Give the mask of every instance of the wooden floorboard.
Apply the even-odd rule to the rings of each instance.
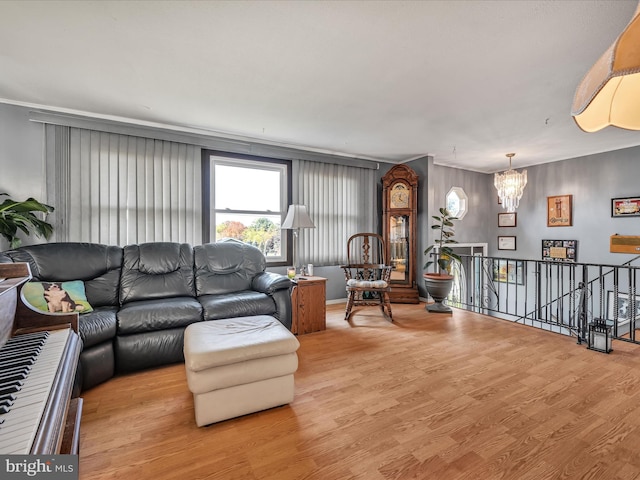
[[[354,479],[377,480],[402,479],[532,479],[640,479],[640,346],[616,340],[612,354],[597,353],[577,344],[575,339],[456,309],[452,316],[425,312],[424,305],[393,305],[394,323],[387,322],[376,308],[360,308],[348,323],[343,320],[343,305],[330,305],[327,309],[327,331],[300,336],[299,368],[295,376],[295,399],[292,404],[201,428],[195,426],[191,395],[185,382],[184,364],[118,377],[85,393],[80,446],[80,479],[219,479],[223,480]]]

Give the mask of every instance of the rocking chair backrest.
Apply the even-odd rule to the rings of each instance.
[[[347,244],[347,256],[348,264],[363,264],[386,265],[385,258],[385,245],[382,236],[375,233],[358,233],[349,238]]]

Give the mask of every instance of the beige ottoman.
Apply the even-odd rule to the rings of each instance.
[[[189,388],[194,397],[196,424],[201,426],[289,403],[294,399],[294,374],[298,366],[297,351],[299,343],[295,336],[275,318],[265,315],[200,322],[190,325],[185,329],[184,348],[186,374]]]

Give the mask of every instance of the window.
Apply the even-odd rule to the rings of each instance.
[[[452,216],[462,219],[466,215],[467,211],[467,206],[468,198],[464,190],[460,187],[452,187],[446,196],[446,207]]]
[[[286,213],[288,202],[288,178],[289,162],[274,160],[261,160],[252,157],[205,151],[205,169],[208,163],[210,194],[210,241],[214,242],[224,238],[234,238],[258,247],[266,257],[268,263],[285,262],[287,250],[287,236],[282,234],[280,226]]]

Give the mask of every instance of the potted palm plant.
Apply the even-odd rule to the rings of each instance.
[[[10,248],[17,248],[21,243],[21,239],[17,236],[20,230],[27,235],[35,234],[48,240],[53,232],[53,226],[43,219],[38,218],[37,213],[42,212],[45,219],[47,214],[53,212],[54,208],[31,198],[21,202],[6,198],[0,205],[0,233],[9,243]],[[0,197],[9,195],[6,193],[0,193]]]
[[[428,293],[434,300],[435,304],[428,304],[426,308],[428,311],[435,312],[447,313],[451,312],[451,308],[443,303],[444,299],[448,296],[452,286],[454,277],[449,274],[451,262],[454,260],[460,261],[460,257],[447,245],[458,243],[453,238],[455,234],[453,220],[457,220],[457,217],[452,216],[446,208],[439,208],[440,215],[431,217],[436,221],[430,228],[439,231],[439,238],[436,238],[435,243],[429,246],[423,253],[430,258],[434,249],[438,247],[436,255],[438,260],[428,260],[423,267],[425,270],[435,263],[437,264],[438,268],[437,272],[429,273],[424,273],[425,287]]]

